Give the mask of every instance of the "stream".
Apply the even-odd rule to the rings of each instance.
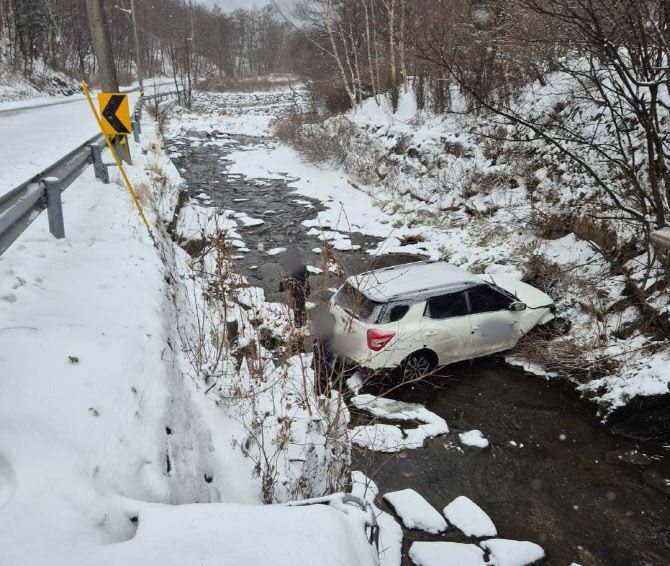
[[[356,449],[353,464],[376,482],[381,493],[413,487],[439,510],[459,495],[466,495],[483,508],[497,526],[499,537],[537,542],[547,551],[546,564],[560,566],[641,565],[670,565],[670,461],[668,448],[656,443],[641,444],[613,435],[595,418],[593,409],[578,399],[570,385],[528,375],[495,357],[448,366],[423,383],[396,388],[390,396],[403,401],[420,403],[448,421],[449,434],[428,440],[424,448],[388,454]],[[186,181],[193,202],[204,192],[212,201],[207,205],[230,209],[265,221],[261,225],[237,229],[250,251],[238,254],[238,264],[251,285],[264,287],[268,300],[280,300],[281,254],[267,255],[274,248],[299,248],[306,264],[325,271],[312,277],[312,302],[321,304],[341,281],[341,275],[327,271],[320,255],[311,251],[322,246],[319,238],[309,235],[302,222],[316,217],[322,203],[290,192],[290,171],[285,179],[253,179],[227,173],[227,156],[233,151],[269,143],[262,138],[190,132],[185,136],[168,140],[172,159]],[[351,234],[351,242],[362,249],[337,253],[347,274],[422,259],[409,253],[372,257],[364,251],[377,246],[378,239],[360,234]],[[405,529],[403,564],[411,564],[406,555],[412,540],[446,540],[472,543],[453,528],[440,536]],[[492,445],[484,451],[460,446],[457,433],[473,429],[480,429]],[[384,382],[369,386],[363,392],[382,394],[392,385]],[[370,417],[354,413],[355,425]],[[380,500],[377,505],[392,513],[391,509]]]

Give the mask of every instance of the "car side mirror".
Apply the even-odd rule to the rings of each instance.
[[[511,303],[510,307],[509,307],[511,311],[517,311],[517,312],[526,310],[527,306],[525,303],[517,301],[516,301],[512,303]]]

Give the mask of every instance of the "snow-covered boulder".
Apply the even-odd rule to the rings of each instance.
[[[475,429],[470,431],[459,434],[459,440],[461,444],[465,446],[478,448],[483,449],[489,447],[489,441],[486,439],[481,431]]]
[[[463,532],[467,536],[480,537],[497,536],[497,531],[495,526],[487,514],[476,504],[468,498],[464,496],[459,496],[443,509],[443,513],[449,522]]]
[[[415,566],[485,566],[484,556],[484,552],[474,544],[466,544],[451,542],[414,542],[411,547],[409,552],[409,556]]]
[[[436,534],[446,530],[448,525],[443,516],[418,493],[412,489],[407,489],[388,493],[383,496],[384,500],[391,505],[406,527],[410,529],[419,529],[434,534]]]
[[[491,539],[481,543],[482,547],[490,552],[491,563],[495,566],[529,566],[537,563],[544,559],[546,555],[542,547],[534,543],[526,541],[520,541],[505,539]]]

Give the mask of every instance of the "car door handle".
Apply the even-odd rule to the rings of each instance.
[[[437,333],[437,331],[425,331],[424,335],[425,334],[427,336],[435,336]]]

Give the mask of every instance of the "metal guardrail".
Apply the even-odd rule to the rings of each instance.
[[[92,164],[94,168],[96,178],[105,183],[109,183],[108,167],[115,164],[103,163],[102,153],[106,146],[102,134],[97,134],[29,180],[0,196],[0,256],[4,253],[11,245],[46,208],[48,212],[50,233],[57,238],[65,238],[61,193],[67,188]],[[133,129],[135,140],[139,141],[143,105],[146,100],[163,98],[175,95],[175,91],[141,97],[136,103],[133,114]]]

